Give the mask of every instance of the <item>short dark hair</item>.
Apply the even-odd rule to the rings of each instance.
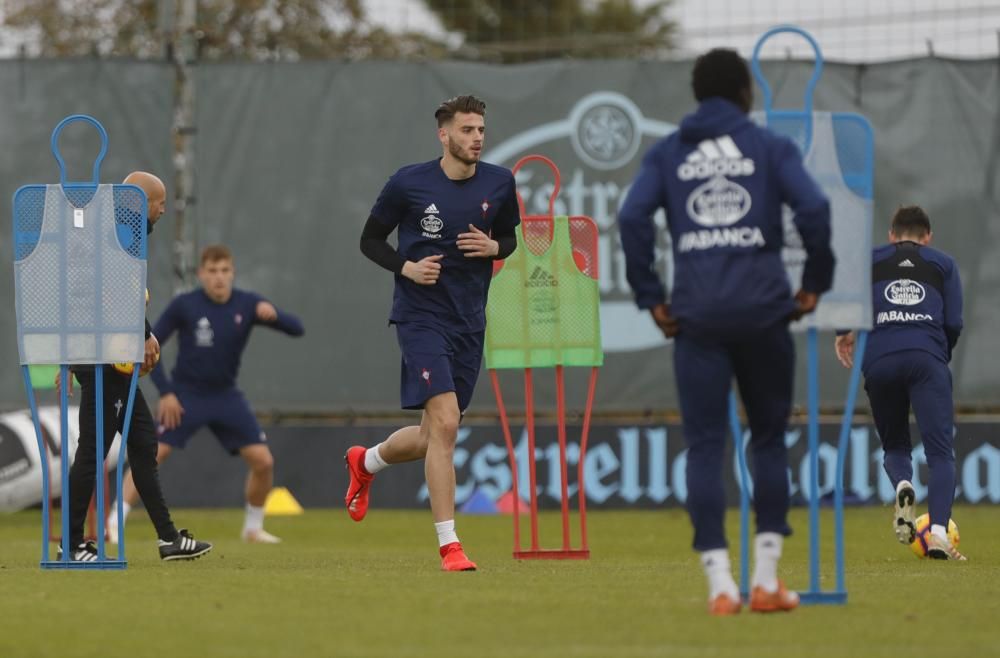
[[[452,120],[456,113],[474,113],[485,117],[486,103],[474,96],[470,95],[460,95],[442,102],[434,113],[439,128]]]
[[[209,245],[202,250],[200,258],[200,265],[203,266],[207,263],[212,263],[220,261],[233,261],[233,257],[229,248],[223,245]]]
[[[909,206],[900,206],[896,211],[892,219],[890,231],[897,237],[908,236],[918,238],[922,238],[931,233],[931,226],[929,218],[926,212],[920,206],[914,205]]]
[[[718,48],[711,50],[696,59],[692,73],[692,87],[695,97],[699,102],[712,97],[721,97],[742,106],[746,99],[745,90],[751,89],[751,76],[746,62],[735,50]]]

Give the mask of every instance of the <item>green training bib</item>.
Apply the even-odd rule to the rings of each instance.
[[[570,234],[570,222],[568,216],[555,216],[551,243],[543,253],[535,255],[527,246],[522,227],[519,237],[519,248],[508,258],[491,284],[486,312],[487,316],[485,355],[487,368],[540,368],[558,366],[599,366],[603,364],[599,317],[600,299],[598,282],[581,271],[575,262]]]

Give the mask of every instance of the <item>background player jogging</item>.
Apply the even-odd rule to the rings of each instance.
[[[628,279],[639,308],[648,309],[665,336],[674,338],[674,369],[687,446],[687,506],[694,529],[694,549],[699,552],[709,585],[709,611],[722,616],[740,612],[740,595],[731,570],[724,531],[725,497],[723,466],[727,436],[728,395],[735,375],[750,427],[757,531],[750,607],[757,612],[789,610],[798,605],[798,594],[788,591],[776,575],[784,537],[791,533],[787,520],[789,497],[785,435],[793,391],[794,347],[788,328],[789,321],[815,309],[819,295],[831,287],[834,266],[828,201],[803,166],[801,154],[793,142],[751,122],[752,88],[748,65],[735,51],[715,49],[695,60],[691,85],[700,106],[683,120],[678,130],[651,147],[618,216]],[[790,206],[807,255],[800,290],[793,298],[781,256],[783,244],[782,204]],[[651,217],[661,207],[666,211],[675,268],[671,304],[654,266],[655,226]]]
[[[176,332],[179,343],[177,361],[170,379],[161,363],[153,372],[152,378],[161,395],[157,415],[161,430],[156,460],[163,462],[175,448],[182,449],[194,433],[206,425],[227,451],[241,456],[249,467],[246,485],[246,513],[241,538],[250,543],[277,543],[281,540],[263,529],[264,504],[273,482],[273,457],[266,443],[266,437],[244,395],[235,385],[242,355],[254,325],[268,326],[292,336],[303,336],[302,322],[295,316],[280,310],[257,294],[232,287],[235,274],[233,256],[228,248],[215,244],[202,250],[198,275],[202,287],[174,298],[154,326],[153,333],[164,343]],[[139,498],[130,473],[123,485],[125,515]],[[108,522],[108,528],[118,528],[113,515]]]
[[[390,464],[424,459],[426,478],[443,571],[476,570],[476,565],[465,555],[454,527],[455,477],[453,457],[460,420],[472,397],[481,364],[485,330],[485,307],[494,259],[503,259],[516,249],[515,230],[520,221],[513,174],[507,169],[479,161],[485,138],[485,103],[472,96],[459,96],[442,103],[435,112],[443,157],[401,168],[389,179],[372,209],[362,233],[361,250],[369,258],[395,275],[395,290],[390,322],[395,325],[401,356],[401,407],[424,410],[420,425],[401,428],[373,448],[351,447],[345,456],[351,479],[345,500],[351,518],[360,522],[367,513],[370,485],[375,474]],[[394,230],[398,230],[398,251],[385,241]]]
[[[956,479],[953,440],[954,416],[951,373],[948,365],[962,329],[962,291],[958,268],[951,256],[929,246],[932,239],[931,223],[925,211],[917,206],[900,207],[893,216],[888,243],[873,250],[872,269],[874,322],[862,360],[862,370],[875,424],[884,450],[884,468],[895,490],[893,529],[899,542],[909,545],[915,538],[915,501],[909,415],[911,405],[922,439],[929,470],[928,505],[931,527],[927,553],[930,558],[961,560],[966,559],[949,540],[947,533],[955,491]],[[855,334],[851,332],[838,335],[835,341],[836,356],[845,367],[853,366]]]

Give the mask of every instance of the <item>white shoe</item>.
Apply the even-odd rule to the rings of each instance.
[[[241,534],[241,539],[247,543],[276,544],[283,542],[280,538],[262,529],[254,530],[244,529]]]
[[[912,485],[909,481],[903,480],[898,483],[895,495],[893,529],[900,544],[908,545],[912,543],[916,537],[915,518],[915,504],[916,494]]]

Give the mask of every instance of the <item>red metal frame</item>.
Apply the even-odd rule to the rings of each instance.
[[[536,443],[533,370],[529,368],[524,369],[525,403],[525,423],[528,445],[528,466],[530,493],[529,511],[531,535],[529,548],[523,550],[521,546],[520,517],[520,504],[517,461],[507,412],[504,404],[498,376],[494,368],[489,371],[512,472],[514,559],[588,559],[590,555],[587,532],[584,466],[598,371],[598,367],[591,367],[580,445],[580,451],[577,471],[578,493],[578,510],[580,525],[580,549],[571,546],[568,482],[565,388],[564,366],[555,366],[561,486],[562,547],[557,549],[541,549],[539,540],[537,486],[535,448]],[[520,159],[512,169],[513,173],[529,162],[541,162],[550,168],[554,176],[554,187],[549,199],[547,215],[526,215],[523,197],[518,192],[517,197],[522,219],[522,233],[526,225],[546,221],[551,236],[554,229],[554,207],[561,183],[559,170],[550,159],[540,155],[529,155]],[[591,248],[594,258],[587,273],[594,279],[598,278],[597,249],[597,231],[595,226]],[[593,226],[593,220],[585,217],[570,217],[571,223],[585,221]],[[503,261],[497,261],[494,266],[494,276],[503,268]]]

